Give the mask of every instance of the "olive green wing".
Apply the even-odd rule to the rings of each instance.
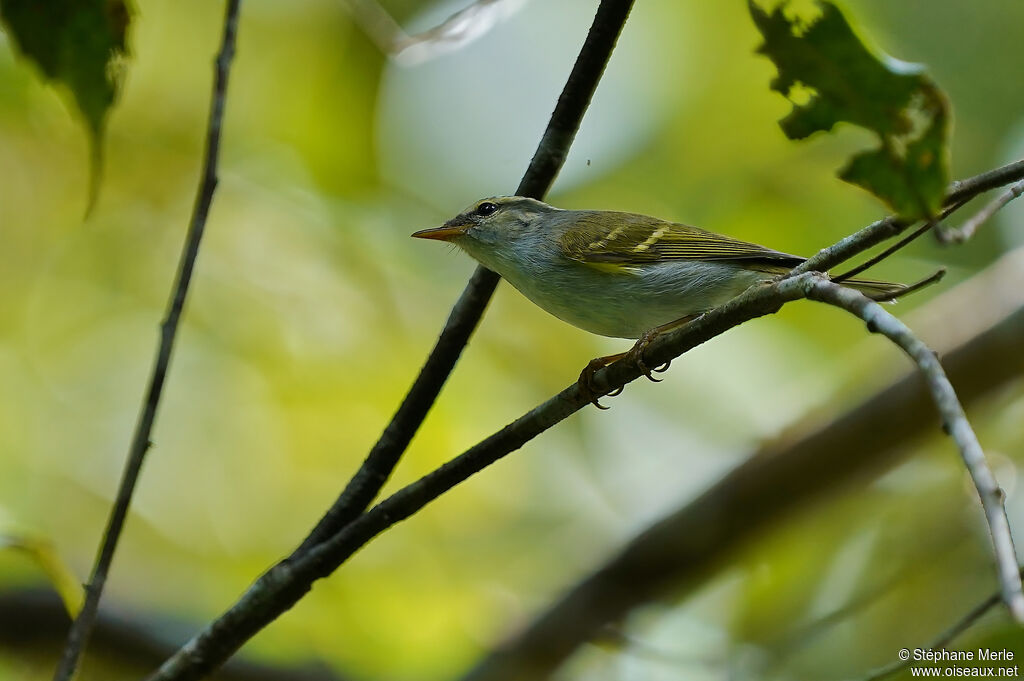
[[[755,244],[734,239],[683,224],[669,222],[640,214],[588,211],[577,211],[574,216],[574,227],[560,238],[559,244],[565,257],[604,269],[610,266],[628,267],[673,260],[740,261],[745,267],[772,272],[783,272],[803,262],[803,258],[783,253]]]
[[[755,244],[726,237],[694,227],[638,214],[590,211],[574,211],[572,228],[560,237],[559,244],[565,257],[604,271],[629,273],[644,265],[675,260],[730,261],[749,269],[770,274],[782,274],[804,262],[804,258],[780,252]],[[897,294],[907,288],[900,284],[860,278],[847,280],[843,283],[871,295]]]

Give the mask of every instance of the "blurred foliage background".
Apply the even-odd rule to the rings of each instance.
[[[407,235],[440,222],[478,197],[511,192],[525,168],[592,18],[593,0],[532,1],[478,42],[418,66],[398,67],[378,52],[337,0],[245,1],[227,110],[220,184],[150,453],[104,601],[162,636],[180,639],[229,605],[263,569],[292,549],[334,498],[375,440],[417,371],[474,264],[467,257]],[[586,410],[462,486],[371,544],[244,649],[249,657],[273,664],[326,663],[348,678],[450,679],[647,523],[695,495],[757,445],[812,409],[852,403],[907,367],[895,350],[840,313],[804,303],[733,331],[676,361],[663,384],[633,383],[608,413]],[[119,476],[194,195],[222,8],[220,2],[137,0],[124,91],[109,121],[101,194],[87,221],[88,141],[66,98],[44,84],[0,37],[0,533],[48,542],[81,580],[86,577]],[[897,648],[921,645],[995,588],[988,535],[954,448],[935,428],[906,464],[874,483],[829,501],[764,537],[693,599],[647,609],[622,625],[629,644],[588,647],[561,672],[567,679],[851,678],[894,659]],[[871,140],[851,130],[797,144],[786,141],[776,124],[789,105],[767,88],[775,68],[752,51],[759,41],[743,2],[639,2],[549,201],[559,206],[629,210],[687,222],[791,252],[810,254],[884,214],[882,204],[833,176],[848,155]],[[1024,3],[852,0],[843,6],[871,43],[902,59],[926,63],[955,106],[954,177],[963,177],[1024,156],[1024,95],[1017,68],[1024,37]],[[592,337],[548,316],[505,285],[387,490],[409,483],[570,383],[590,357],[626,349],[628,342]],[[941,248],[925,240],[879,267],[876,276],[911,281],[944,264],[952,271],[941,286],[899,304],[905,318],[1021,241],[1024,215],[1013,205],[964,248]],[[1024,528],[1024,505],[1016,485],[1024,441],[1024,385],[1016,381],[970,413],[1007,492],[1011,523]],[[0,679],[49,679],[59,639],[39,649],[0,643]],[[383,3],[409,31],[430,27],[466,3],[392,0]],[[44,584],[47,576],[22,551],[0,551],[0,593]],[[1024,646],[1000,610],[970,632],[964,645]],[[135,678],[139,670],[88,658],[82,678]],[[838,624],[808,635],[807,624],[852,601],[864,601]]]

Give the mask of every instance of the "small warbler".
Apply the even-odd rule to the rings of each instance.
[[[613,337],[647,340],[660,329],[694,317],[728,301],[752,285],[775,278],[803,262],[803,258],[682,224],[638,214],[608,211],[559,209],[533,199],[514,196],[481,199],[441,226],[415,232],[412,237],[441,240],[455,244],[486,267],[498,273],[535,304],[564,321],[592,333]],[[904,290],[904,285],[852,278],[843,283],[878,298]],[[594,361],[606,363],[623,355],[616,355]]]

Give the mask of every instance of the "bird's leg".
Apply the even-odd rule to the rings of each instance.
[[[682,327],[701,315],[690,315],[654,328],[645,332],[625,355],[631,358],[645,377],[654,382],[660,382],[661,379],[654,378],[651,370],[643,360],[643,354],[653,339],[664,333]],[[668,370],[671,364],[671,360],[653,369],[653,372],[661,373]]]
[[[637,366],[643,375],[653,382],[658,382],[662,379],[653,378],[653,372],[662,373],[670,367],[671,361],[653,369],[648,368],[643,359],[643,353],[652,340],[663,333],[676,329],[695,319],[701,315],[690,315],[654,328],[649,330],[642,335],[628,352],[599,357],[591,360],[581,372],[578,381],[583,395],[593,404],[600,409],[609,409],[600,404],[598,392],[593,380],[597,371],[623,358],[630,358]],[[624,385],[606,394],[610,396],[616,396],[623,391]]]
[[[600,369],[605,367],[626,356],[629,353],[619,353],[615,354],[596,358],[590,361],[581,372],[578,381],[583,395],[595,406],[600,409],[609,409],[600,404],[598,392],[593,382],[594,374]],[[622,392],[623,386],[607,393],[608,396],[616,396]]]

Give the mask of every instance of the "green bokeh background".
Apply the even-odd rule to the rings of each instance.
[[[441,221],[481,195],[510,193],[524,169],[589,24],[596,2],[534,0],[475,44],[419,66],[399,67],[382,56],[336,0],[245,1],[228,101],[219,186],[148,459],[104,600],[168,636],[190,633],[230,604],[260,572],[292,549],[335,496],[379,434],[416,373],[474,265],[468,257],[407,235]],[[896,352],[839,313],[802,303],[729,333],[676,362],[663,384],[633,383],[607,413],[588,408],[377,539],[244,649],[253,658],[277,665],[319,660],[356,679],[451,679],[650,521],[696,494],[765,439],[822,403],[841,405],[868,393],[906,365]],[[222,3],[138,0],[124,91],[109,121],[100,198],[86,222],[88,139],[65,98],[0,41],[0,533],[47,539],[82,580],[87,574],[126,452],[196,187]],[[995,588],[987,531],[952,444],[935,434],[900,468],[868,487],[837,497],[764,537],[694,598],[647,608],[622,625],[634,645],[585,647],[562,672],[566,679],[851,678],[927,640]],[[871,141],[853,129],[797,144],[786,141],[775,123],[789,106],[767,88],[774,67],[752,52],[759,41],[743,2],[639,1],[551,201],[559,206],[629,210],[684,221],[795,253],[811,253],[885,214],[882,204],[833,176],[847,156]],[[924,62],[955,106],[954,177],[969,175],[1024,156],[1024,88],[1019,87],[1024,3],[852,0],[843,6],[869,41],[903,60]],[[623,350],[627,343],[592,337],[547,315],[503,284],[478,332],[386,490],[412,481],[569,384],[592,356]],[[1024,235],[1022,208],[1011,206],[965,248],[942,249],[926,240],[877,268],[878,277],[911,281],[947,265],[946,281],[896,308],[901,318],[984,267]],[[1011,523],[1024,528],[1024,505],[1015,489],[1024,445],[1024,387],[1017,381],[970,414],[1008,492]],[[0,647],[0,679],[49,679],[53,663],[45,651]],[[998,611],[965,638],[965,645],[1004,645],[1024,656],[1022,637]],[[383,2],[407,28],[423,28],[465,3]],[[21,553],[0,552],[0,591],[40,584],[43,573]],[[866,606],[812,639],[800,628],[865,593],[879,592]],[[137,678],[138,670],[89,659],[82,678]]]

